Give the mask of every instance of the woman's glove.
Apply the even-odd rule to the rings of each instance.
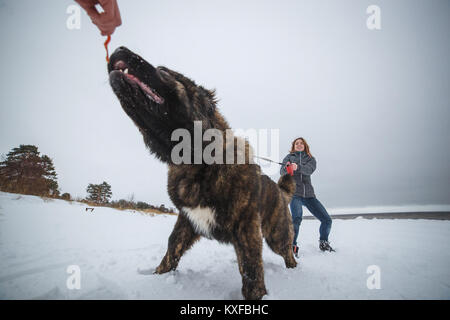
[[[287,162],[286,166],[286,170],[289,175],[293,176],[293,171],[297,169],[297,165],[294,163]]]

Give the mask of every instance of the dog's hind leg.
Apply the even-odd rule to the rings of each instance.
[[[259,300],[267,293],[264,282],[264,274],[262,256],[262,236],[260,230],[260,226],[253,223],[241,223],[238,228],[236,238],[232,241],[238,258],[239,270],[242,277],[242,293],[244,298],[248,300]]]
[[[180,214],[168,241],[168,248],[166,253],[159,266],[156,268],[155,273],[162,274],[176,269],[178,265],[179,261],[181,257],[201,236],[195,232],[191,224],[187,218]]]

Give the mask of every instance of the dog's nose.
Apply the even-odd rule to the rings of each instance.
[[[127,48],[123,46],[120,46],[111,54],[109,63],[108,64],[108,72],[111,72],[114,68],[114,64],[119,60],[126,60],[125,58],[130,56],[130,55],[132,52]]]
[[[113,54],[120,52],[130,52],[130,50],[124,46],[121,46],[119,47],[115,50]]]

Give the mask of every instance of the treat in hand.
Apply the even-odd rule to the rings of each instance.
[[[122,22],[117,2],[116,0],[75,0],[87,13],[91,19],[94,24],[98,27],[101,32],[101,36],[109,36],[114,32],[116,27],[120,26]],[[103,13],[99,13],[96,8],[96,5],[100,5],[103,9]]]

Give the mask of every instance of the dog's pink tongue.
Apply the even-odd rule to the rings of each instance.
[[[127,77],[131,80],[135,82],[140,86],[142,90],[148,94],[154,101],[160,104],[164,103],[164,99],[155,94],[147,85],[143,83],[136,77],[130,74],[126,74]]]

